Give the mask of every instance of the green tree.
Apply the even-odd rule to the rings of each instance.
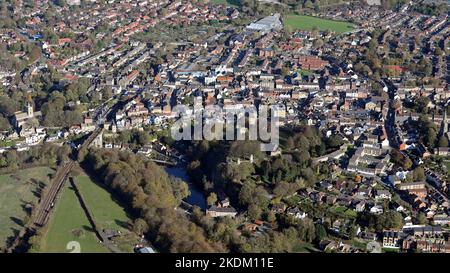
[[[255,204],[251,204],[248,208],[248,216],[253,220],[257,220],[261,218],[262,211],[260,207],[259,206]]]
[[[0,114],[0,131],[7,131],[11,129],[11,126],[8,120],[9,119],[7,119]]]
[[[449,146],[449,142],[447,138],[445,136],[441,136],[439,139],[438,143],[438,147],[447,147]]]
[[[178,178],[174,179],[173,179],[171,184],[173,189],[173,192],[174,196],[178,203],[182,200],[186,198],[190,195],[190,192],[189,187],[187,183]]]
[[[217,197],[216,193],[212,192],[207,198],[207,204],[210,206],[214,205],[217,201]]]
[[[144,219],[140,218],[137,218],[133,223],[133,231],[138,234],[144,234],[148,229],[149,228],[147,223]]]
[[[315,226],[316,238],[319,242],[327,237],[327,232],[325,227],[321,224],[316,224]]]
[[[420,166],[413,170],[413,180],[416,181],[425,181],[426,179],[425,171],[423,167],[421,166]]]
[[[419,212],[419,214],[417,216],[417,223],[421,225],[427,224],[428,222],[428,220],[426,216],[423,212]]]
[[[270,223],[275,223],[276,219],[276,216],[274,212],[270,211],[267,214],[267,221]]]

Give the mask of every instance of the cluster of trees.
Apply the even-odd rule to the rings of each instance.
[[[87,95],[87,91],[91,84],[91,82],[89,78],[79,78],[76,82],[72,82],[64,87],[62,91],[67,101],[76,101],[80,100],[82,102],[89,102],[89,99]]]
[[[237,218],[227,218],[214,219],[205,216],[199,209],[193,211],[193,219],[198,225],[203,227],[206,235],[210,240],[223,243],[231,252],[244,253],[271,253],[293,252],[298,251],[298,246],[306,243],[310,243],[319,241],[327,236],[327,232],[323,225],[315,224],[310,219],[296,220],[292,218],[290,222],[286,221],[285,226],[281,229],[275,228],[264,233],[259,236],[252,236],[250,232],[244,229],[241,233],[237,232],[243,219]],[[275,217],[273,214],[268,218],[272,218],[268,223],[273,223]]]
[[[150,136],[148,132],[139,130],[137,129],[133,129],[131,130],[127,130],[121,131],[117,137],[113,140],[115,144],[116,143],[127,144],[131,146],[132,147],[141,147],[146,145],[150,143]]]
[[[26,103],[27,97],[27,92],[23,90],[14,88],[10,88],[7,92],[4,92],[4,94],[0,95],[0,113],[4,115],[6,117],[10,117],[17,111],[23,109]]]
[[[8,45],[5,43],[0,44],[0,67],[15,71],[20,71],[30,63],[36,60],[41,54],[40,46],[37,43],[21,42]],[[20,16],[22,14],[16,10],[19,6],[25,7],[29,6],[29,3],[23,3],[16,0],[6,0],[0,2],[0,29],[14,29],[16,26],[24,24],[26,20]],[[13,52],[21,51],[25,53],[28,59],[19,59],[13,56]]]
[[[423,167],[422,166],[418,166],[420,167],[415,168],[412,173],[412,177],[413,181],[425,181],[426,179],[425,171]]]
[[[245,0],[238,0],[239,4],[242,11],[252,16],[265,16],[269,15],[273,13],[280,12],[284,13],[287,9],[287,7],[283,5],[276,5],[265,3],[259,2],[261,1]]]
[[[438,139],[438,127],[426,116],[420,116],[418,122],[418,126],[419,130],[420,138],[423,143],[423,144],[432,149],[435,147]]]
[[[383,230],[390,229],[398,229],[402,227],[404,223],[403,222],[403,218],[401,213],[391,210],[379,215],[372,214],[367,212],[358,213],[357,222],[361,225],[367,227],[372,230],[378,231],[379,232]]]
[[[329,150],[334,150],[342,145],[343,141],[341,136],[333,136],[325,139],[317,128],[310,126],[302,126],[297,128],[292,128],[286,133],[288,136],[285,146],[286,155],[274,157],[268,157],[261,151],[259,141],[235,141],[230,144],[225,142],[203,141],[195,143],[188,149],[188,154],[191,158],[191,162],[188,167],[188,171],[193,181],[200,183],[206,191],[219,190],[225,191],[235,203],[247,211],[250,218],[256,220],[269,213],[269,190],[277,197],[282,198],[290,195],[302,188],[315,185],[321,174],[328,172],[327,168],[313,165],[312,156],[322,155]],[[249,160],[253,155],[253,163]]]
[[[8,119],[4,114],[0,114],[0,132],[3,131],[9,131],[11,128],[11,124],[10,124]]]
[[[274,157],[263,159],[265,155],[261,152],[259,143],[250,141],[236,141],[229,145],[219,142],[208,142],[204,141],[193,145],[191,156],[192,160],[188,169],[194,181],[214,181],[217,187],[223,188],[228,186],[228,182],[235,182],[230,187],[239,187],[252,176],[274,186],[281,182],[298,183],[304,183],[296,178],[300,176],[310,185],[316,183],[316,175],[311,165],[311,159],[308,151],[309,147],[306,148],[306,155],[304,149],[300,149],[287,156],[281,157]],[[225,163],[227,156],[235,161],[229,165]],[[253,155],[253,163],[249,162],[250,155]],[[241,161],[239,165],[236,163],[238,157]],[[309,144],[309,139],[305,141]]]
[[[76,108],[70,108],[66,106],[66,99],[63,94],[58,91],[54,91],[49,95],[48,99],[49,100],[42,105],[41,110],[43,117],[43,125],[50,127],[69,127],[75,124],[82,124],[82,117],[81,111]]]
[[[418,76],[431,76],[433,71],[433,68],[431,60],[427,58],[423,57],[418,61],[420,62],[415,63],[411,62],[408,66],[408,70]]]
[[[243,237],[244,242],[240,246],[240,251],[246,253],[262,252],[265,253],[282,253],[298,251],[298,246],[307,243],[311,243],[319,238],[316,234],[316,229],[314,223],[309,219],[301,220],[297,225],[281,230],[283,231],[272,231],[265,233],[261,236]]]
[[[252,219],[255,220],[261,219],[262,214],[263,210],[267,210],[270,201],[269,196],[267,192],[263,186],[258,186],[254,183],[250,181],[246,181],[241,188],[239,192],[239,200],[240,204],[246,207],[248,216]]]
[[[286,133],[290,135],[287,139],[285,147],[285,150],[290,153],[294,153],[299,152],[303,153],[301,158],[307,158],[321,156],[325,154],[328,150],[332,150],[338,147],[343,144],[342,138],[338,135],[334,135],[327,139],[323,135],[316,127],[312,126],[305,126],[307,125],[294,128],[289,128]]]
[[[7,96],[3,95],[0,95],[0,132],[3,131],[8,131],[11,129],[11,125],[9,121],[9,117],[15,112],[18,107],[17,103],[15,102]]]
[[[91,84],[90,78],[81,78],[77,81],[61,86],[58,84],[62,76],[55,70],[50,67],[47,71],[34,78],[32,85],[34,89],[33,96],[34,109],[42,111],[43,125],[51,127],[68,127],[82,122],[82,112],[85,110],[83,104],[77,104],[78,101],[82,103],[95,103],[99,101],[99,92],[86,93]],[[29,99],[29,95],[28,90],[12,87],[0,93],[0,131],[7,130],[11,128],[8,120],[15,112],[23,109]],[[104,90],[102,95],[106,97],[111,94],[111,90]]]
[[[46,144],[39,146],[30,148],[28,151],[23,151],[19,152],[15,150],[9,150],[4,153],[0,154],[0,172],[5,173],[13,172],[23,168],[42,165],[53,166],[68,159],[71,151],[70,147],[66,145],[60,146],[55,145],[51,144]]]
[[[327,235],[324,226],[318,227],[310,220],[300,221],[292,218],[285,221],[279,221],[274,213],[269,211],[270,197],[265,187],[249,180],[242,184],[225,182],[223,177],[216,179],[215,175],[222,176],[222,170],[214,163],[222,163],[226,156],[231,154],[245,157],[253,152],[259,151],[259,145],[244,142],[230,145],[225,143],[201,141],[189,148],[192,160],[190,173],[193,177],[197,177],[206,184],[211,183],[210,190],[214,187],[223,187],[227,194],[231,193],[230,198],[237,200],[235,204],[248,208],[247,216],[251,219],[265,219],[274,228],[261,236],[253,236],[244,230],[242,234],[238,232],[242,219],[225,218],[215,219],[205,216],[198,208],[193,210],[193,224],[185,216],[173,210],[186,195],[186,191],[175,186],[184,183],[173,181],[161,168],[145,159],[127,152],[123,152],[104,150],[91,150],[85,159],[84,163],[92,168],[100,177],[138,212],[139,216],[135,221],[133,227],[136,232],[145,234],[159,247],[164,251],[183,252],[196,251],[267,252],[278,252],[295,251],[295,247],[305,242],[312,242]],[[293,183],[280,182],[274,191],[281,196],[296,190],[297,186]],[[218,198],[213,194],[209,194],[209,203],[213,203]],[[255,155],[255,166],[260,159]],[[255,151],[248,147],[254,146]],[[226,152],[219,155],[219,151]],[[282,223],[278,229],[278,222]]]
[[[224,167],[224,162],[226,162],[226,157],[229,147],[229,143],[214,141],[199,141],[199,142],[191,142],[186,150],[186,153],[189,157],[191,161],[188,166],[188,172],[190,176],[195,183],[202,183],[204,188],[209,190],[213,188],[213,180],[216,186],[224,187],[223,183],[225,182],[222,176],[222,171]],[[243,173],[248,173],[245,169]],[[245,177],[245,174],[241,175]]]
[[[438,140],[437,145],[437,147],[449,147],[449,140],[445,135],[441,135]]]
[[[390,154],[391,156],[391,161],[396,164],[396,165],[401,167],[406,170],[410,169],[412,167],[413,163],[409,157],[403,154],[399,151],[395,149],[392,149]]]
[[[406,3],[406,0],[381,0],[381,4],[384,9],[397,9],[402,6],[402,5]]]
[[[332,7],[336,5],[343,4],[343,0],[280,0],[279,2],[289,5],[291,9],[292,9],[297,12],[309,11],[320,12],[321,9],[329,7]]]
[[[430,102],[430,98],[426,96],[417,96],[419,97],[415,97],[413,101],[409,104],[407,104],[407,107],[412,108],[415,112],[419,113],[426,114],[429,112],[429,108],[428,106]]]
[[[427,2],[414,5],[413,8],[414,11],[427,15],[433,16],[438,16],[446,14],[450,11],[448,4],[446,1],[434,1],[438,3],[434,3],[431,1],[427,1]]]
[[[258,169],[258,173],[263,181],[273,185],[277,185],[282,182],[297,183],[302,183],[311,186],[317,182],[317,178],[316,173],[313,169],[312,162],[309,157],[302,157],[302,153],[295,153],[293,157],[289,156],[281,157],[277,157],[267,161],[263,161],[261,168]],[[303,180],[299,180],[298,177],[304,178]]]
[[[173,209],[180,204],[181,200],[189,195],[187,184],[169,177],[165,170],[143,157],[138,156],[130,152],[95,149],[89,151],[84,161],[86,167],[91,168],[106,185],[114,190],[139,216],[132,227],[138,232],[146,235],[161,251],[180,252],[220,252],[226,249],[218,242],[212,242],[205,237],[203,229],[188,219],[185,214]]]
[[[270,210],[270,205],[292,194],[302,188],[315,184],[324,168],[313,166],[309,151],[313,154],[317,155],[316,146],[324,145],[322,153],[328,148],[341,146],[341,139],[337,138],[323,141],[322,134],[313,127],[308,127],[297,129],[294,134],[290,131],[291,136],[289,153],[284,156],[268,157],[261,153],[259,143],[250,141],[237,141],[230,144],[212,141],[210,142],[204,141],[196,143],[187,150],[192,160],[188,168],[190,174],[194,181],[201,181],[206,191],[223,190],[230,198],[234,206],[246,211],[247,220],[265,220],[272,229],[259,236],[253,236],[244,229],[241,233],[245,236],[237,236],[235,232],[237,223],[242,221],[233,219],[215,220],[198,216],[196,222],[203,227],[207,235],[211,240],[221,242],[227,246],[230,251],[243,252],[285,252],[298,251],[298,246],[306,243],[316,243],[327,236],[326,228],[322,225],[315,225],[311,219],[298,220],[288,215],[277,215]],[[216,199],[213,194],[208,199],[210,204]],[[250,155],[253,155],[253,163],[248,161]],[[226,162],[226,157],[234,159],[230,162]],[[237,158],[242,161],[237,165]],[[307,155],[302,154],[306,151]]]
[[[400,76],[403,72],[396,71],[392,69],[385,69],[385,66],[396,65],[400,66],[410,72],[419,77],[424,78],[431,76],[433,72],[433,66],[431,61],[428,57],[421,56],[420,60],[416,61],[410,54],[414,47],[421,46],[421,42],[420,38],[416,37],[413,47],[409,47],[401,42],[398,37],[393,37],[378,29],[375,29],[371,34],[372,38],[367,45],[366,51],[360,60],[352,60],[356,62],[354,69],[355,71],[362,74],[379,80],[381,76]],[[438,56],[442,54],[441,45],[436,45],[435,55]],[[382,42],[388,45],[384,51],[386,52],[380,52],[379,42],[380,44]],[[378,54],[389,55],[389,57],[381,56]]]
[[[21,60],[17,58],[13,55],[12,51],[9,50],[7,45],[2,43],[0,43],[0,67],[10,71],[20,71],[24,68],[26,67],[27,63],[25,60]]]
[[[13,18],[14,4],[18,4],[10,0],[5,0],[0,3],[0,28],[12,28],[16,27],[15,18]]]

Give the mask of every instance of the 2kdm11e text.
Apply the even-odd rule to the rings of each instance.
[[[220,262],[219,267],[224,268],[238,268],[242,267],[251,268],[272,268],[274,267],[273,262],[273,258],[240,258],[234,257],[236,258],[220,258]]]

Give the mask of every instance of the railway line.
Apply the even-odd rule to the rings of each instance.
[[[56,200],[60,191],[63,187],[66,180],[76,163],[73,159],[71,159],[63,165],[64,166],[59,169],[53,179],[48,192],[44,196],[39,205],[38,211],[33,222],[34,228],[43,227],[47,222],[51,211],[54,206]],[[102,128],[98,128],[91,133],[91,134],[85,141],[77,150],[78,151],[83,148],[89,146],[93,141],[101,132]]]
[[[39,209],[35,219],[34,224],[36,227],[40,227],[44,226],[48,219],[50,212],[54,205],[54,202],[61,188],[62,188],[67,177],[70,172],[75,164],[75,161],[71,160],[67,163],[59,170],[54,178],[49,190],[45,195],[42,201],[41,201]]]

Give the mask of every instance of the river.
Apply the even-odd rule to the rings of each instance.
[[[165,169],[168,174],[179,178],[188,184],[188,185],[191,195],[184,200],[185,201],[190,204],[193,205],[197,206],[203,210],[205,210],[207,207],[206,199],[204,195],[202,190],[195,184],[189,181],[189,177],[185,168],[183,167],[166,167]]]

